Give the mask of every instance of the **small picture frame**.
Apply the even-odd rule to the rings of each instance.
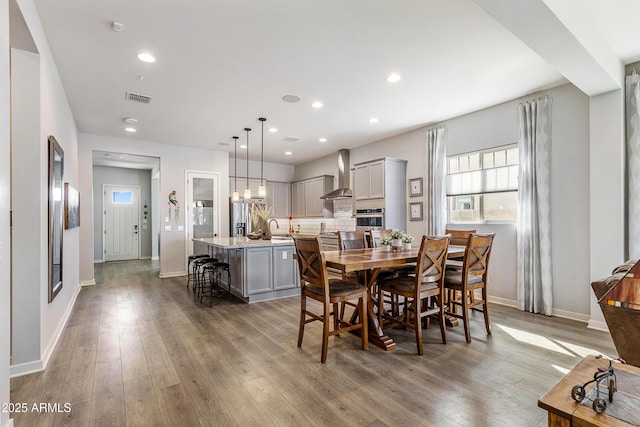
[[[408,180],[409,188],[409,196],[412,197],[422,196],[423,194],[423,180],[422,176],[417,178],[413,178]]]
[[[409,203],[409,217],[410,221],[422,221],[423,219],[423,203],[421,202],[411,202],[413,203]]]
[[[76,189],[67,182],[64,182],[64,229],[70,229],[79,227],[80,223],[80,209],[79,200],[80,196],[78,190]]]

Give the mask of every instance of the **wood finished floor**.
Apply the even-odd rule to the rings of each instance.
[[[159,279],[157,263],[143,261],[96,265],[97,286],[83,288],[46,371],[11,379],[11,400],[15,403],[71,403],[71,413],[13,413],[15,426],[313,426],[546,426],[546,413],[537,407],[537,400],[564,375],[559,369],[570,369],[590,350],[611,355],[615,352],[608,334],[587,329],[582,323],[521,312],[492,304],[490,312],[494,333],[487,337],[481,314],[472,319],[472,344],[465,343],[462,327],[447,328],[448,344],[442,345],[437,324],[424,332],[424,356],[417,356],[413,333],[397,329],[389,332],[399,345],[395,351],[385,352],[373,346],[367,353],[359,349],[359,338],[348,334],[330,339],[328,360],[324,366],[319,362],[321,330],[318,322],[308,325],[301,350],[296,347],[299,301],[297,297],[249,305],[225,299],[216,299],[212,308],[195,300],[184,278]]]

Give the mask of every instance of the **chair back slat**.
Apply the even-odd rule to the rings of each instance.
[[[328,282],[326,272],[326,262],[324,258],[324,254],[320,251],[320,243],[317,237],[298,236],[294,235],[293,238],[296,251],[297,262],[300,276],[301,286],[305,286],[308,284],[319,286],[323,288],[323,292],[328,298]]]
[[[476,233],[475,229],[468,230],[464,230],[446,229],[445,234],[451,235],[450,244],[453,245],[465,246],[467,244],[469,236],[474,233]]]
[[[361,231],[339,231],[338,234],[339,247],[343,250],[358,249],[362,249],[367,247],[365,237],[365,233]]]
[[[444,278],[444,272],[446,264],[447,252],[450,239],[449,236],[423,236],[418,256],[418,260],[416,268],[416,277],[422,282],[433,282],[438,281],[442,282]]]
[[[486,281],[486,275],[488,270],[489,258],[495,233],[480,234],[474,233],[469,236],[466,246],[463,264],[463,271],[465,275],[483,276],[483,281]]]

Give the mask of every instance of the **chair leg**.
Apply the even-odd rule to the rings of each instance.
[[[369,350],[368,341],[368,319],[366,303],[366,295],[359,299],[359,308],[360,316],[362,324],[362,331],[361,335],[362,341],[362,350]]]
[[[462,308],[462,314],[465,334],[466,340],[469,344],[471,341],[469,322],[469,314],[467,290],[461,292],[463,293],[461,300]]]
[[[330,308],[329,304],[324,304],[323,329],[322,340],[322,344],[321,363],[325,363],[326,361],[328,350],[328,345],[330,318]]]
[[[334,302],[333,307],[333,315],[334,331],[335,331],[339,329],[339,322],[342,318],[342,315],[338,316],[339,310],[339,304]],[[342,310],[344,310],[344,303],[342,303]],[[336,335],[339,336],[339,334]]]
[[[302,291],[301,294],[301,303],[300,320],[299,325],[298,344],[297,342],[298,347],[301,347],[303,339],[305,323],[306,319],[305,320],[306,314],[305,316],[306,310],[306,297]]]
[[[383,328],[383,320],[384,306],[383,293],[382,289],[379,285],[378,288],[378,322],[381,328],[382,326]],[[391,295],[392,299],[393,297],[393,292]]]
[[[439,308],[438,319],[440,326],[441,333],[443,345],[447,343],[446,338],[446,332],[445,321],[444,310],[445,312],[444,305],[444,295],[440,294],[435,297]]]
[[[417,347],[418,355],[423,355],[422,330],[422,324],[421,309],[422,301],[418,298],[414,298],[413,304],[414,306],[414,318],[413,325],[415,333]]]
[[[491,328],[488,310],[487,295],[486,287],[482,289],[483,307],[483,311],[485,323],[487,334],[491,334]]]

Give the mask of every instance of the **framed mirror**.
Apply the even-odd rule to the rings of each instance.
[[[51,303],[62,288],[63,284],[63,236],[64,214],[63,209],[64,205],[63,194],[64,152],[53,136],[49,136],[48,140],[49,146],[48,182],[49,210],[48,240],[49,246],[49,275],[48,302]]]

